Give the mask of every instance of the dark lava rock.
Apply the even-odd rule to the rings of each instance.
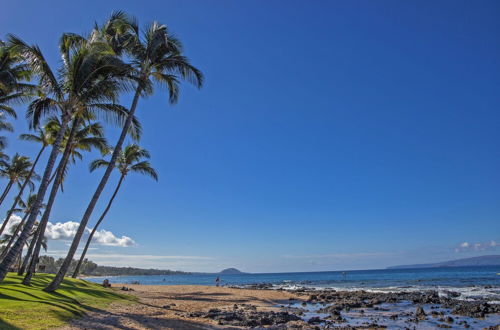
[[[212,319],[218,321],[219,326],[220,325],[243,326],[248,327],[267,326],[287,323],[291,321],[299,321],[301,318],[293,314],[286,312],[267,312],[245,311],[240,308],[238,310],[230,311],[222,311],[218,309],[212,309],[205,313],[201,313],[203,317]]]
[[[422,320],[426,319],[426,314],[424,310],[421,306],[417,306],[416,310],[415,315],[417,318],[417,319]]]
[[[485,302],[463,301],[454,301],[454,304],[448,304],[444,307],[452,308],[452,313],[454,314],[468,316],[478,318],[484,317],[486,314],[495,313],[500,313],[500,305],[489,304]]]
[[[319,317],[313,317],[307,321],[309,322],[307,323],[312,324],[318,324],[323,322],[323,320]]]

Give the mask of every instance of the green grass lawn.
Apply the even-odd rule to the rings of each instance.
[[[129,303],[135,301],[134,297],[118,293],[111,289],[107,289],[97,284],[77,279],[66,278],[57,292],[53,293],[48,293],[41,290],[53,279],[54,275],[48,274],[38,274],[33,277],[32,286],[28,287],[21,284],[23,277],[13,273],[9,273],[4,281],[0,285],[0,329],[50,329],[62,325],[70,319],[81,315],[87,311],[102,308],[112,302],[120,302]]]

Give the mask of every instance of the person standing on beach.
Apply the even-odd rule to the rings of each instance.
[[[216,287],[219,287],[220,283],[220,279],[218,276],[215,280]]]

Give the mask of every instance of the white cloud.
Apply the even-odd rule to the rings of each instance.
[[[99,244],[104,245],[111,246],[128,247],[136,245],[133,239],[129,237],[125,236],[121,236],[120,238],[117,237],[111,232],[103,229],[103,230],[96,231],[93,237],[93,241],[94,241]],[[86,229],[90,232],[88,228]]]
[[[80,223],[69,221],[67,222],[59,222],[55,223],[48,222],[46,227],[45,236],[50,240],[60,240],[67,241],[72,240],[78,229]],[[112,232],[102,229],[95,232],[92,241],[97,244],[108,246],[127,247],[136,245],[135,241],[127,236],[116,237]],[[6,232],[10,232],[12,227],[16,226],[17,224],[21,222],[21,218],[17,215],[13,215],[8,223],[6,227]],[[84,237],[88,237],[91,231],[92,230],[86,226]]]
[[[77,232],[79,225],[80,224],[76,222],[69,221],[64,223],[58,222],[53,225],[50,221],[47,225],[45,235],[48,239],[57,240],[71,240]],[[115,236],[112,232],[102,229],[97,231],[96,231],[93,237],[93,241],[97,244],[109,246],[129,247],[135,245],[135,241],[131,238],[127,236],[123,236],[119,237]],[[90,234],[91,230],[90,228],[86,227],[85,232],[86,237]]]
[[[80,223],[68,221],[63,223],[59,222],[55,224],[48,222],[46,228],[45,235],[48,239],[55,240],[69,240],[73,238],[78,228],[79,224]]]
[[[500,247],[500,242],[499,242],[492,240],[491,241],[485,242],[479,242],[475,243],[465,242],[460,243],[455,249],[456,252],[477,251],[482,251],[493,250],[499,247]]]
[[[4,233],[9,233],[9,234],[13,232],[15,227],[22,221],[21,217],[20,217],[16,215],[12,215],[10,219],[5,228]],[[4,222],[0,223],[0,228],[3,223]]]

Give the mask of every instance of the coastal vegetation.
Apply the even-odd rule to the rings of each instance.
[[[154,269],[146,269],[130,267],[122,267],[104,266],[98,265],[94,262],[85,258],[81,261],[79,274],[86,276],[102,276],[139,275],[186,275],[191,273],[178,271]],[[43,273],[54,274],[57,272],[64,260],[64,258],[55,258],[51,256],[40,256],[39,265],[43,265]],[[70,265],[69,272],[74,272],[79,261],[73,260]]]
[[[92,264],[84,257],[92,241],[93,235],[104,220],[129,172],[144,174],[158,181],[158,175],[149,162],[150,153],[138,144],[143,131],[138,117],[140,100],[153,94],[161,86],[167,91],[169,105],[178,102],[181,84],[184,80],[201,89],[204,75],[184,56],[182,44],[165,25],[153,21],[143,32],[135,19],[120,11],[112,14],[104,24],[94,26],[88,34],[62,33],[59,39],[59,53],[61,61],[57,67],[47,61],[43,51],[38,46],[27,43],[18,36],[7,35],[4,41],[0,41],[0,131],[14,131],[9,120],[17,118],[23,106],[31,132],[22,132],[20,140],[38,143],[40,147],[36,155],[13,155],[11,159],[5,150],[8,141],[5,136],[0,137],[0,175],[5,183],[0,193],[0,204],[4,203],[13,189],[18,188],[1,227],[0,283],[12,283],[12,278],[6,277],[9,271],[17,270],[16,285],[43,286],[46,292],[64,290],[64,277],[71,272],[74,278],[80,273],[88,273]],[[90,198],[65,258],[51,264],[57,267],[56,276],[44,276],[42,281],[34,275],[40,262],[50,260],[39,255],[47,243],[44,234],[59,193],[64,191],[64,180],[71,174],[70,165],[78,161],[85,161],[85,152],[98,151],[104,156],[109,155],[109,159],[94,160],[89,166],[93,174],[98,167],[105,169],[94,192]],[[92,215],[113,172],[119,172],[119,181],[86,242],[85,248],[77,263],[74,258]],[[120,135],[112,147],[107,141],[107,127],[118,126]],[[22,220],[7,231],[12,215],[22,213]],[[132,98],[130,108],[121,104],[123,98]],[[46,157],[46,164],[40,164],[42,157]]]

